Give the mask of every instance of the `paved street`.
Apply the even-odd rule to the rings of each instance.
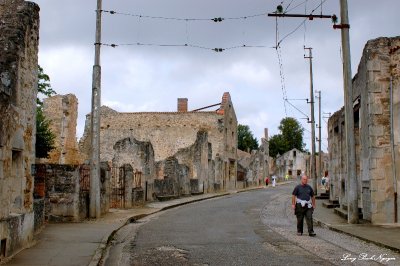
[[[295,217],[289,205],[290,195],[293,185],[287,185],[279,187],[235,194],[221,198],[204,201],[184,206],[144,218],[140,222],[127,225],[116,234],[108,255],[105,261],[105,265],[138,265],[300,265],[361,265],[379,265],[374,259],[380,256],[386,258],[396,258],[392,261],[378,260],[384,265],[395,265],[399,260],[398,254],[349,236],[338,233],[319,227],[314,228],[318,237],[296,236]],[[341,260],[347,255],[348,261]],[[368,254],[363,257],[359,255],[364,253]],[[349,260],[354,259],[354,263]]]

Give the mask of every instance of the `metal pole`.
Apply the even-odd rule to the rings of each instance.
[[[318,142],[319,140],[318,155],[319,153],[318,162],[319,170],[317,178],[321,178],[323,176],[322,163],[321,143],[322,139],[321,138],[321,111],[321,91],[317,91],[318,95],[319,103],[319,122],[318,127],[319,133]]]
[[[316,169],[315,147],[315,129],[314,108],[314,99],[313,82],[313,78],[312,57],[312,48],[303,48],[308,50],[309,52],[309,56],[304,58],[308,58],[310,63],[310,93],[311,115],[311,122],[310,120],[311,126],[311,158],[310,162],[311,174],[311,178],[313,179],[313,183],[314,193],[317,194],[318,192],[317,184]]]
[[[97,218],[101,217],[100,200],[100,143],[99,139],[100,135],[100,117],[99,112],[101,100],[101,76],[100,57],[101,35],[101,18],[102,0],[97,0],[96,21],[95,50],[95,57],[93,69],[92,84],[91,121],[91,139],[90,182],[90,218]]]
[[[353,99],[351,63],[349,36],[349,28],[348,9],[347,0],[340,0],[341,16],[341,24],[347,26],[341,28],[342,49],[343,55],[343,64],[344,86],[345,116],[346,149],[347,149],[346,157],[347,173],[347,183],[346,187],[347,191],[348,217],[348,223],[355,224],[359,222],[358,203],[358,188],[356,172],[355,155],[354,121],[353,104]]]
[[[395,152],[396,152],[395,148],[394,137],[394,122],[393,97],[393,78],[391,74],[390,81],[390,121],[391,133],[390,131],[391,143],[392,163],[393,184],[394,190],[394,223],[398,223],[397,198],[397,184],[396,161],[396,156]]]

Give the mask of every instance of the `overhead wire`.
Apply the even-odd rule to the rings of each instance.
[[[307,27],[306,23],[303,23],[304,27],[304,31],[303,42],[303,47],[306,47],[306,39]],[[306,15],[307,11],[307,4],[308,0],[306,0],[305,3],[305,8],[304,12]]]
[[[297,31],[309,18],[304,18],[302,22],[293,30],[287,34],[281,39],[279,40],[277,45],[280,45],[283,41],[284,40],[291,35]],[[312,15],[318,8],[324,4],[327,0],[322,0],[321,3],[310,12],[309,15]],[[308,0],[307,0],[302,3],[302,4],[307,3]]]
[[[286,117],[287,113],[286,103],[287,103],[296,110],[303,115],[309,120],[309,116],[302,111],[290,102],[287,96],[287,92],[284,80],[284,76],[282,58],[281,43],[288,37],[299,29],[304,24],[304,34],[303,41],[305,46],[306,36],[306,22],[308,18],[306,18],[293,30],[284,36],[283,38],[279,39],[279,30],[277,16],[276,19],[276,44],[275,48],[277,52],[281,79],[281,84],[285,110]],[[292,0],[285,9],[284,14],[304,4],[305,5],[305,9],[304,13],[307,14],[307,4],[308,0],[306,0],[297,5],[290,9],[289,8],[293,1]],[[327,0],[321,0],[321,3],[310,12],[310,15],[316,11],[320,6],[322,10],[322,6]],[[292,99],[295,100],[302,100],[300,99]],[[283,4],[283,1],[280,3]]]
[[[157,16],[145,15],[130,13],[122,12],[111,10],[100,10],[103,12],[108,13],[112,15],[119,15],[135,17],[150,19],[170,20],[181,21],[206,21],[221,22],[227,20],[242,20],[246,19],[259,17],[264,16],[268,14],[268,12],[266,12],[255,14],[242,16],[234,17],[225,17],[203,18],[187,18],[171,17]]]
[[[229,47],[219,48],[215,48],[198,45],[192,44],[167,44],[147,43],[142,43],[139,42],[135,43],[125,43],[117,44],[111,43],[113,44],[105,43],[100,43],[100,45],[106,46],[114,48],[122,46],[147,46],[168,47],[185,47],[201,49],[205,50],[209,50],[217,52],[222,52],[228,50],[238,49],[243,48],[268,48],[268,46],[258,45],[245,45],[247,44],[233,46]]]
[[[304,4],[309,0],[306,0],[298,4],[290,9],[287,8],[284,13],[290,12],[291,11]]]
[[[286,13],[288,9],[293,2],[295,0],[291,0],[291,2],[289,3],[285,9],[286,10],[282,13]],[[283,2],[282,3],[283,5]]]
[[[285,116],[287,117],[287,110],[286,103],[285,99],[287,98],[285,82],[283,67],[281,52],[280,46],[276,43],[276,47],[275,48],[277,55],[279,67],[280,79],[282,94],[283,103],[285,112]],[[278,21],[276,17],[276,36],[278,39],[279,35],[278,26]]]
[[[299,112],[303,115],[305,116],[305,118],[309,120],[309,116],[302,111],[294,105],[291,103],[290,102],[288,99],[285,99],[286,102]]]

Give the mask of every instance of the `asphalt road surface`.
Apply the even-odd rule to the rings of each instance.
[[[398,257],[398,254],[346,235],[335,232],[319,227],[314,227],[317,237],[310,237],[306,234],[302,236],[297,236],[295,217],[290,207],[290,197],[294,184],[246,192],[190,204],[169,210],[143,219],[137,223],[130,224],[122,228],[115,236],[108,250],[108,254],[104,261],[104,265],[244,265],[381,265],[374,261],[356,261],[344,260],[347,254],[359,254],[367,252],[374,254],[386,254],[386,257]],[[395,265],[394,262],[382,263],[388,265]]]

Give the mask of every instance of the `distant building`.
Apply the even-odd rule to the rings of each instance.
[[[147,182],[152,185],[155,179],[159,180],[172,178],[176,184],[178,191],[168,193],[186,194],[193,190],[210,191],[234,188],[236,183],[237,171],[237,119],[230,95],[227,91],[223,94],[221,102],[216,106],[217,110],[213,111],[188,111],[188,101],[185,97],[178,99],[178,110],[174,112],[151,112],[121,113],[104,106],[100,110],[101,121],[100,130],[100,160],[110,162],[114,165],[130,164],[133,168],[142,173],[142,183]],[[88,159],[90,139],[90,116],[88,114],[84,134],[80,142],[80,150]]]
[[[288,151],[282,155],[278,155],[275,160],[275,167],[274,171],[275,175],[279,178],[284,178],[287,174],[291,178],[299,176],[303,173],[307,174],[307,160],[309,156],[305,153],[304,153],[299,150],[295,148],[289,151]]]

